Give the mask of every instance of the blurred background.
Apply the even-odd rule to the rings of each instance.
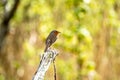
[[[59,54],[57,57],[55,62],[57,71],[57,80],[120,80],[120,0],[0,0],[0,80],[31,80],[38,67],[40,60],[40,56],[43,52],[45,47],[45,40],[49,33],[53,30],[57,30],[61,32],[56,43],[51,47],[58,50]],[[45,80],[54,80],[53,65],[51,65],[47,72],[45,76]]]

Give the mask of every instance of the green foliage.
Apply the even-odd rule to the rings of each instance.
[[[5,80],[4,76],[0,74],[0,80]]]
[[[92,78],[92,80],[110,80],[110,78],[114,80],[114,76],[115,77],[119,78],[117,71],[117,70],[120,71],[120,69],[115,70],[114,68],[115,68],[113,64],[117,64],[115,65],[118,66],[116,61],[120,59],[115,57],[116,53],[120,57],[119,53],[120,49],[119,50],[120,44],[119,40],[120,38],[120,19],[119,21],[120,13],[120,1],[118,0],[21,0],[21,2],[16,13],[14,17],[10,23],[10,30],[15,30],[13,37],[16,37],[15,35],[17,32],[18,27],[20,27],[19,34],[18,32],[19,37],[23,39],[23,41],[20,45],[21,47],[19,52],[17,53],[22,55],[21,58],[23,60],[24,64],[20,64],[17,60],[13,62],[14,67],[18,69],[26,63],[28,65],[24,68],[29,67],[30,69],[34,66],[36,67],[39,63],[39,57],[37,57],[39,53],[43,53],[45,45],[45,40],[48,35],[50,31],[55,29],[61,32],[58,39],[54,45],[52,46],[60,51],[59,58],[57,62],[57,67],[58,76],[59,80],[86,80],[86,77],[89,80],[88,78]],[[112,65],[111,69],[116,71],[113,71],[115,75],[112,75],[112,71],[109,71],[109,69],[105,67],[109,62],[109,58],[110,58]],[[0,14],[3,14],[3,7],[0,2]],[[103,74],[105,69],[106,69],[106,75],[99,73],[99,68]],[[104,61],[103,57],[107,57],[108,63]],[[0,80],[4,80],[4,79],[0,74]],[[10,1],[9,5],[13,5],[11,0]],[[2,21],[2,17],[0,15],[0,22]],[[19,39],[15,38],[15,41]],[[33,74],[33,71],[29,72]],[[35,71],[37,68],[33,70]],[[52,80],[51,77],[50,80]]]

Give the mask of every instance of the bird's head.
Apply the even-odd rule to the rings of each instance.
[[[60,32],[56,30],[53,30],[52,33],[53,33],[57,36]]]

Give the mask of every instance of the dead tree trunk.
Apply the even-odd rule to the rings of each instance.
[[[38,68],[38,70],[36,72],[32,80],[44,80],[44,76],[45,76],[45,74],[48,69],[52,61],[54,61],[56,56],[58,55],[58,52],[54,50],[49,50],[46,52],[43,55]],[[54,70],[55,70],[55,69]],[[56,72],[55,72],[56,73]],[[54,77],[55,77],[55,76]],[[55,78],[56,79],[56,78]]]

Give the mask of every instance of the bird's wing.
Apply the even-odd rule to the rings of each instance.
[[[49,48],[51,45],[51,40],[49,38],[46,43]]]
[[[46,46],[44,52],[46,52],[48,48],[49,48],[51,44],[50,45],[51,40],[49,39],[47,39],[46,42]]]

